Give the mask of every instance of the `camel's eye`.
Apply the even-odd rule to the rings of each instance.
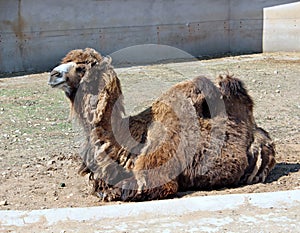
[[[77,67],[76,70],[76,72],[84,72],[85,70],[85,68],[83,67]]]
[[[91,68],[92,67],[98,63],[96,62],[92,62],[91,64]]]

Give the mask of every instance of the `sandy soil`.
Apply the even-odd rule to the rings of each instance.
[[[48,73],[37,74],[18,77],[0,79],[0,209],[4,210],[15,209],[24,210],[66,207],[76,207],[106,205],[112,203],[102,203],[95,197],[89,194],[90,190],[88,178],[77,175],[79,161],[77,155],[80,132],[72,123],[68,122],[69,106],[64,94],[47,86]],[[258,124],[269,131],[276,144],[277,152],[277,165],[268,178],[266,183],[246,186],[232,189],[180,193],[179,197],[185,198],[190,196],[205,195],[216,195],[228,193],[248,193],[300,189],[300,94],[299,90],[300,82],[300,53],[273,53],[231,57],[199,61],[193,61],[116,69],[122,83],[127,114],[131,114],[142,110],[164,91],[172,85],[183,80],[203,74],[213,79],[217,74],[228,72],[243,80],[255,102],[255,117]]]

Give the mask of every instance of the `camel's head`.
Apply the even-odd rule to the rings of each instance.
[[[86,50],[77,49],[79,50],[73,50],[68,53],[62,60],[61,64],[53,69],[50,74],[48,83],[51,87],[55,88],[59,88],[63,90],[68,98],[73,102],[77,91],[79,86],[82,79],[85,75],[95,64],[99,63],[102,59],[101,55],[93,49],[89,48],[84,49]]]

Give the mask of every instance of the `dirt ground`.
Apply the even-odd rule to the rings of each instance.
[[[62,92],[51,88],[47,85],[48,73],[30,75],[0,79],[0,210],[25,210],[67,207],[77,207],[107,205],[112,203],[103,203],[89,193],[91,188],[87,177],[80,177],[77,173],[79,162],[77,154],[80,131],[73,123],[68,121],[69,107],[67,100]],[[217,195],[232,193],[250,193],[300,189],[300,53],[271,53],[263,54],[237,56],[207,60],[134,67],[116,69],[122,83],[126,109],[127,114],[133,114],[143,109],[168,88],[175,83],[203,74],[213,79],[217,74],[228,72],[243,80],[255,103],[255,118],[258,125],[269,131],[276,144],[277,152],[277,164],[265,183],[229,189],[180,193],[178,198],[185,198],[190,196]]]

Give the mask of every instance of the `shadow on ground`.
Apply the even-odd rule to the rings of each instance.
[[[271,172],[266,180],[265,184],[266,183],[271,183],[275,181],[280,180],[278,179],[284,176],[287,176],[288,174],[298,172],[300,169],[300,164],[298,163],[278,163]]]
[[[292,173],[295,173],[300,171],[300,164],[298,163],[289,163],[284,162],[280,163],[277,163],[273,169],[270,173],[265,182],[265,184],[269,184],[279,180],[282,177],[287,176]],[[199,190],[193,190],[189,191],[179,192],[176,194],[176,197],[180,198],[185,196],[199,192]],[[233,190],[230,188],[221,188],[223,189],[209,190],[200,190],[206,192],[206,191],[210,192],[211,191],[215,191],[220,192],[228,190]],[[246,186],[248,185],[244,186],[243,185],[239,187],[248,187]]]

